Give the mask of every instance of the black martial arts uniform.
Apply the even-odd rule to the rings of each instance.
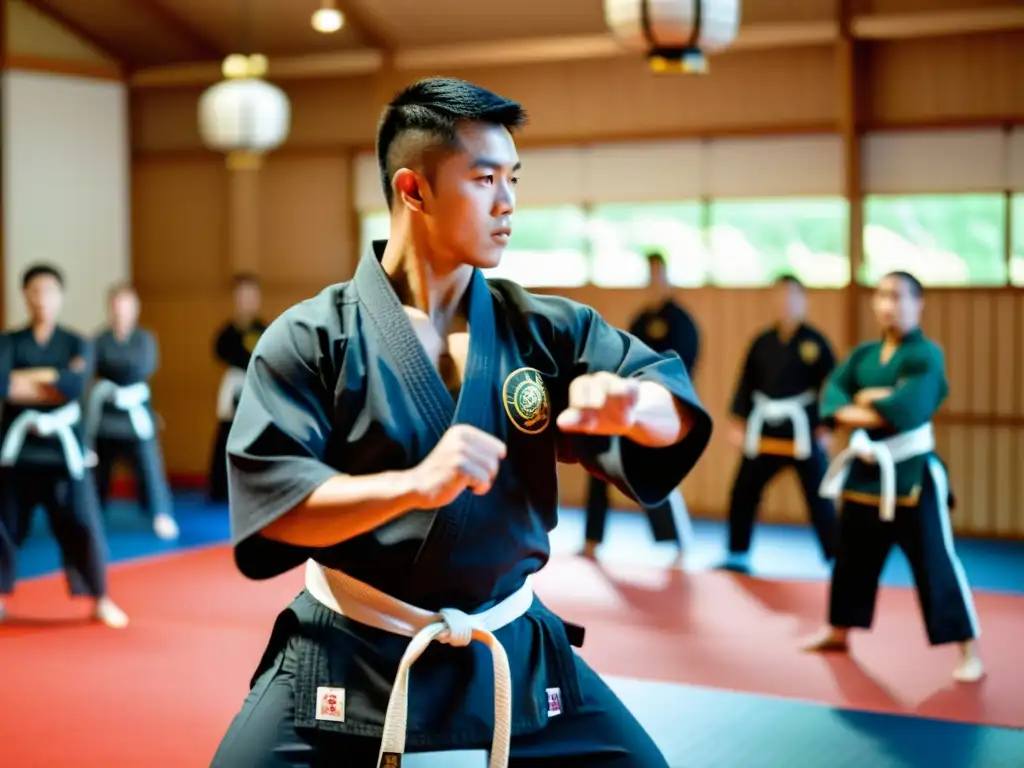
[[[699,356],[700,346],[700,336],[698,328],[690,314],[672,299],[667,299],[663,304],[643,310],[632,322],[629,332],[658,353],[675,353],[681,358],[688,374],[692,377]],[[604,538],[609,508],[609,484],[599,477],[591,475],[590,479],[586,512],[585,538],[589,542],[600,543]],[[655,542],[677,541],[682,545],[683,532],[674,517],[670,502],[665,502],[645,510]]]
[[[732,486],[729,515],[729,550],[732,556],[746,554],[750,548],[754,522],[765,487],[782,468],[793,467],[797,472],[814,529],[824,558],[829,561],[834,557],[837,522],[834,503],[819,496],[818,489],[828,465],[828,456],[813,435],[820,425],[817,400],[823,384],[835,365],[835,357],[828,340],[815,328],[803,322],[789,338],[783,338],[777,326],[770,328],[755,338],[748,351],[731,405],[732,415],[746,422],[748,429],[741,462]],[[790,416],[775,417],[770,412],[772,404],[803,397],[796,405],[806,420],[799,426]],[[767,417],[755,418],[758,406]]]
[[[11,372],[21,369],[54,368],[59,375],[53,386],[67,401],[57,405],[23,405],[6,401],[0,423],[0,525],[16,548],[27,536],[32,513],[39,504],[45,508],[51,529],[61,550],[63,563],[71,594],[98,597],[106,595],[106,545],[98,512],[98,502],[92,471],[85,465],[82,417],[65,419],[64,442],[57,435],[43,436],[23,426],[41,416],[55,419],[81,409],[81,399],[92,372],[92,353],[86,340],[58,326],[46,344],[38,345],[30,328],[10,333],[1,349],[5,359],[0,362],[0,392],[8,396]],[[0,567],[0,594],[9,594],[13,589],[16,571],[14,550],[4,546],[0,553],[5,561]]]
[[[246,371],[253,351],[258,340],[267,327],[261,319],[253,320],[247,327],[240,327],[230,321],[218,333],[215,343],[215,357],[228,367],[218,398],[218,426],[208,476],[208,499],[214,503],[222,503],[228,500],[226,448],[228,437],[241,389],[233,387],[232,378],[240,382]],[[228,392],[229,387],[234,391]]]
[[[831,419],[839,409],[854,402],[857,391],[870,388],[894,388],[893,394],[871,405],[888,426],[859,434],[871,441],[924,439],[923,450],[910,450],[907,457],[894,456],[895,481],[892,519],[886,520],[880,464],[860,460],[851,449],[838,455],[822,490],[842,498],[837,558],[831,586],[829,624],[842,628],[869,628],[872,623],[879,581],[887,556],[895,543],[903,550],[911,567],[930,642],[934,645],[972,640],[981,634],[963,567],[956,554],[950,516],[950,489],[946,469],[934,450],[931,420],[949,393],[943,351],[918,329],[906,335],[892,357],[883,364],[881,340],[860,345],[835,371],[824,390],[821,405],[822,418]],[[856,443],[857,433],[851,437],[851,447]]]
[[[229,441],[232,530],[237,566],[251,579],[271,578],[311,558],[429,612],[449,605],[469,613],[485,609],[518,591],[550,558],[549,533],[558,521],[557,461],[578,462],[650,507],[660,503],[693,467],[709,441],[712,422],[695,395],[680,358],[659,354],[605,323],[594,310],[562,298],[531,295],[516,284],[475,273],[468,290],[470,345],[461,393],[454,399],[422,346],[379,261],[386,243],[378,241],[359,265],[354,278],[292,308],[272,324],[257,347]],[[217,768],[282,768],[286,766],[375,766],[392,682],[409,639],[367,627],[328,609],[305,590],[279,617],[247,698],[212,763]],[[547,758],[565,766],[666,766],[656,746],[596,674],[572,651],[567,625],[535,598],[526,614],[494,633],[507,651],[512,677],[512,764],[530,757]],[[506,442],[507,452],[491,490],[484,497],[467,490],[445,508],[411,511],[351,541],[320,549],[290,546],[265,539],[259,532],[339,472],[355,475],[411,468],[419,464],[454,424],[469,424]],[[481,642],[460,649],[434,643],[421,655],[411,678],[407,741],[410,752],[489,748],[495,711],[492,658]],[[619,438],[562,435],[554,418],[567,407],[569,383],[578,375],[599,371],[660,383],[691,407],[695,424],[686,438],[672,447],[649,449]],[[318,689],[344,688],[343,720],[318,718]]]
[[[139,495],[144,510],[152,519],[162,514],[173,518],[173,505],[157,433],[154,415],[149,400],[148,382],[158,367],[158,348],[156,340],[148,330],[136,328],[123,342],[110,329],[102,333],[94,340],[96,381],[90,394],[87,424],[88,438],[97,456],[96,480],[102,505],[108,503],[113,469],[116,461],[122,458],[130,463],[140,491]],[[139,396],[130,398],[131,405],[119,401],[118,394],[132,396],[137,391]]]

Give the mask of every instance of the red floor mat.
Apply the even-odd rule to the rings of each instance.
[[[247,582],[235,571],[229,553],[220,548],[118,567],[112,571],[112,593],[132,616],[131,628],[119,633],[81,621],[87,607],[67,601],[62,580],[54,577],[23,583],[9,604],[10,620],[0,627],[0,763],[6,768],[38,768],[65,765],[81,768],[197,768],[205,766],[246,691],[247,680],[267,638],[274,615],[300,589],[301,573],[262,583]],[[1024,673],[1014,666],[1015,643],[1024,635],[1024,599],[986,595],[978,597],[990,678],[978,687],[957,687],[948,680],[954,657],[949,649],[927,649],[911,592],[891,590],[882,594],[877,632],[856,639],[854,659],[829,659],[798,653],[795,640],[815,627],[826,597],[824,584],[760,582],[718,573],[690,574],[619,568],[607,573],[584,561],[558,558],[539,578],[538,589],[552,608],[589,628],[584,654],[601,673],[688,683],[807,699],[831,705],[1024,727]]]

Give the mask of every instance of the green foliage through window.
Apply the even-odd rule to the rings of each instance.
[[[908,196],[872,196],[865,200],[864,260],[857,282],[873,286],[883,274],[895,270],[908,270],[926,285],[972,286],[994,286],[1007,284],[1007,267],[1005,257],[1005,196],[998,194],[922,195]]]

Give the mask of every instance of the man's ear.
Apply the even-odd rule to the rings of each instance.
[[[424,206],[422,185],[425,181],[419,174],[409,168],[401,168],[395,175],[393,179],[393,187],[396,198],[409,209],[422,212]]]

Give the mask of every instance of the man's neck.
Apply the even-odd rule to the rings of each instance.
[[[33,336],[37,343],[42,343],[47,341],[51,338],[56,326],[56,322],[44,321],[32,321],[31,326]]]
[[[782,338],[787,339],[791,338],[801,326],[802,322],[802,318],[785,317],[780,319],[777,325],[779,334]]]
[[[382,260],[382,265],[392,284],[402,304],[418,310],[428,317],[439,332],[443,333],[449,326],[461,307],[473,273],[473,267],[463,264],[451,265],[441,264],[427,256],[423,248],[417,248],[413,242],[393,238],[388,241]]]
[[[905,329],[894,327],[886,330],[883,335],[883,343],[890,345],[899,345],[910,334],[917,330],[917,326]]]
[[[114,324],[112,327],[113,332],[116,339],[123,341],[129,337],[134,329],[134,324]]]

